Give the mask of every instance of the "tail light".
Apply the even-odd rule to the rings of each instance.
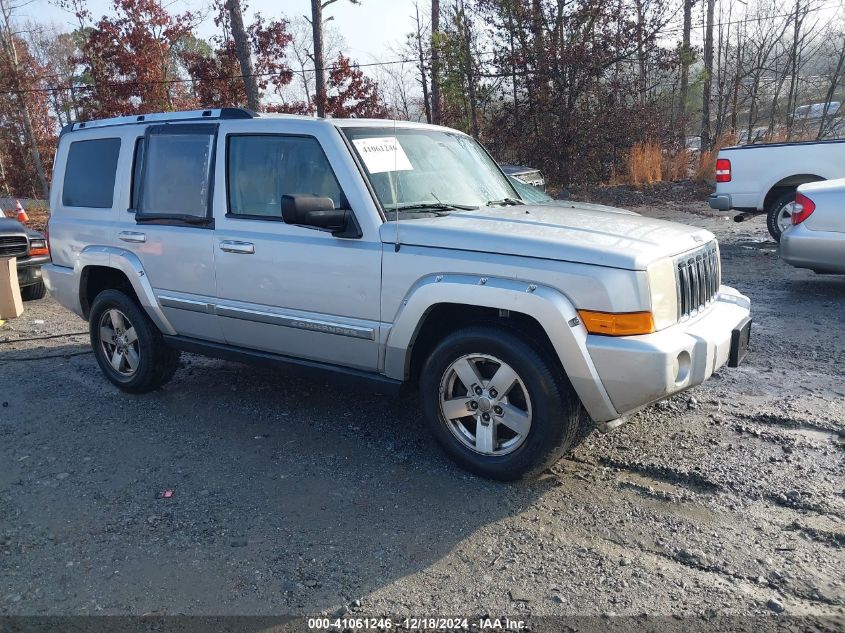
[[[715,176],[716,182],[731,182],[731,165],[730,160],[721,158],[716,160],[716,169]]]
[[[792,225],[797,225],[801,223],[805,220],[812,214],[816,207],[815,203],[811,199],[800,193],[796,193],[796,196],[791,217],[791,221]]]

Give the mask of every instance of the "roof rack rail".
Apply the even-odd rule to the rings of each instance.
[[[259,114],[245,108],[217,108],[213,109],[182,111],[125,116],[81,122],[72,123],[65,126],[61,133],[79,130],[142,123],[163,123],[183,121],[233,119],[249,119],[259,117]]]

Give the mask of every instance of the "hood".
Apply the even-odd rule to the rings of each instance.
[[[708,231],[676,223],[612,211],[598,210],[574,203],[572,208],[531,205],[486,208],[470,211],[455,212],[445,216],[401,221],[400,244],[533,257],[643,271],[651,263],[661,258],[685,252],[713,239],[713,234]],[[381,228],[382,242],[395,243],[396,227],[394,222],[386,222]]]
[[[602,211],[613,213],[628,215],[635,215],[639,216],[640,214],[630,210],[600,204],[566,200],[558,200],[556,199],[541,203],[544,206],[566,209],[576,209]]]
[[[32,229],[27,227],[14,219],[0,217],[0,235],[7,234],[16,234],[25,233],[30,239],[37,238],[43,238],[42,234]]]
[[[16,220],[13,219],[0,217],[0,234],[14,234],[27,233],[27,231],[23,225]]]

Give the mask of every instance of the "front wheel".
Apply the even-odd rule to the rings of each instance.
[[[770,234],[776,242],[780,241],[782,234],[791,224],[791,217],[793,212],[796,192],[792,191],[783,194],[774,201],[769,207],[767,211],[767,227]]]
[[[481,476],[501,480],[514,480],[538,475],[574,446],[589,422],[577,396],[561,370],[536,346],[506,329],[489,326],[473,326],[458,331],[445,338],[431,353],[422,370],[420,388],[425,417],[435,437],[451,458],[463,467]]]
[[[179,362],[179,352],[167,346],[159,330],[137,303],[124,293],[116,290],[106,290],[97,295],[93,303],[89,317],[89,327],[91,343],[97,362],[107,378],[122,390],[133,393],[144,393],[157,389],[173,377]]]
[[[21,288],[21,295],[23,301],[41,300],[46,296],[47,290],[43,280],[40,280],[34,284]]]

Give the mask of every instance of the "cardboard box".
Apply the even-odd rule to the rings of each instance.
[[[0,319],[5,319],[18,318],[23,312],[23,305],[18,280],[16,258],[0,258]]]

